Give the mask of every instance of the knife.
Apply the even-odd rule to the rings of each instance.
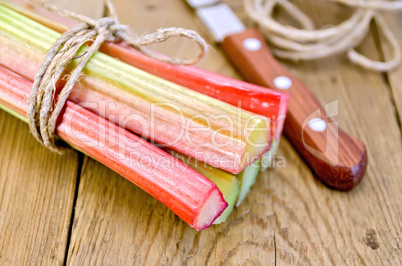
[[[290,96],[288,110],[284,130],[285,135],[299,153],[303,157],[317,177],[328,186],[340,190],[349,191],[361,182],[367,167],[367,154],[365,146],[361,141],[338,128],[338,123],[330,119],[337,115],[337,100],[323,107],[306,85],[305,85],[273,57],[265,41],[263,34],[257,28],[246,28],[229,6],[219,0],[185,0],[193,8],[200,19],[210,31],[215,40],[219,43],[229,59],[247,81],[269,88],[287,92]]]

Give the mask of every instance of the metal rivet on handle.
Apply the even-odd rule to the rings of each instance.
[[[292,85],[292,81],[289,77],[283,76],[279,76],[274,79],[274,85],[279,89],[289,89]]]
[[[308,124],[310,128],[314,131],[318,132],[322,132],[326,130],[327,126],[327,123],[323,120],[319,118],[314,118],[310,120]]]
[[[248,38],[243,41],[243,45],[247,50],[252,51],[258,51],[261,47],[262,44],[261,43],[258,39],[254,38]]]

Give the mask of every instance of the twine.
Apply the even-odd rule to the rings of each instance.
[[[33,2],[51,11],[56,12],[61,15],[83,22],[65,32],[53,45],[48,52],[44,61],[35,77],[30,97],[28,101],[28,111],[27,115],[31,132],[38,141],[51,150],[56,152],[61,153],[62,149],[56,146],[55,141],[54,133],[58,116],[62,110],[70,93],[78,79],[82,70],[93,55],[105,41],[112,42],[125,41],[138,50],[151,57],[168,63],[185,65],[197,63],[205,54],[207,50],[207,44],[195,31],[175,27],[160,29],[153,33],[140,37],[134,37],[128,26],[120,24],[114,7],[111,0],[106,0],[106,5],[109,10],[110,16],[95,20],[77,13],[66,10],[60,9],[54,5],[46,3],[41,0],[30,0]],[[182,37],[187,38],[197,43],[200,49],[198,54],[193,59],[182,59],[164,56],[147,50],[143,46],[166,41],[171,37]],[[54,95],[56,88],[56,83],[70,62],[76,59],[80,59],[76,66],[68,76],[67,81],[61,91],[56,102],[54,104]],[[77,56],[78,49],[89,41],[94,41],[82,55]]]
[[[402,60],[401,49],[397,40],[389,28],[379,11],[386,10],[402,10],[402,1],[366,0],[329,0],[357,9],[350,18],[335,26],[319,29],[315,29],[314,25],[310,18],[305,14],[295,5],[287,0],[244,0],[245,8],[246,12],[253,21],[258,24],[268,40],[276,47],[273,51],[274,55],[280,58],[296,61],[301,60],[315,60],[346,52],[348,58],[351,62],[368,69],[380,72],[384,72],[392,70],[396,68],[400,65]],[[357,52],[354,48],[359,45],[367,34],[372,20],[375,21],[383,35],[390,45],[393,52],[392,59],[385,61],[378,61],[372,60]],[[273,13],[275,6],[280,6],[286,10],[294,19],[300,23],[301,29],[283,25],[273,19]]]

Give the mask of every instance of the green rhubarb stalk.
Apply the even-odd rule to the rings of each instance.
[[[236,207],[239,207],[240,205],[246,197],[248,193],[249,193],[251,188],[255,183],[260,170],[260,160],[259,160],[244,169],[243,171],[236,175],[236,176],[241,183],[240,191],[238,199],[236,203]]]
[[[99,112],[99,105],[87,104],[104,102],[107,108],[103,112],[98,114],[115,123],[129,130],[155,142],[163,144],[174,150],[235,174],[240,172],[256,158],[266,152],[270,139],[269,126],[270,122],[268,118],[245,111],[220,101],[167,81],[140,70],[97,51],[84,69],[82,78],[70,95],[70,100],[94,112]],[[46,53],[54,42],[59,38],[60,34],[15,12],[0,4],[0,64],[25,77],[32,81]],[[77,54],[82,54],[87,47],[83,46]]]
[[[273,159],[277,150],[278,144],[279,144],[279,140],[274,140],[276,141],[272,141],[271,149],[267,152],[261,157],[261,165],[260,170],[261,172],[265,172],[268,168],[272,167],[272,165]]]
[[[226,221],[233,209],[235,205],[236,199],[238,198],[240,189],[240,183],[234,175],[205,164],[192,158],[171,150],[169,151],[172,155],[180,160],[199,173],[204,176],[217,185],[223,196],[228,205],[224,212],[215,220],[213,224],[220,224]]]
[[[144,190],[164,204],[191,226],[197,230],[208,228],[216,218],[224,211],[227,206],[222,194],[215,184],[197,172],[170,155],[142,139],[136,135],[123,129],[74,103],[67,101],[65,107],[59,116],[55,134],[72,146],[77,148],[89,156],[104,164]],[[31,92],[32,84],[33,83],[0,66],[0,107],[26,122],[26,118],[22,118],[27,112],[28,106],[26,98]]]
[[[175,66],[149,57],[145,55],[124,43],[115,44],[111,43],[106,43],[100,47],[100,51],[142,70],[160,77],[182,86],[186,87],[238,107],[241,101],[241,108],[248,111],[265,116],[271,119],[271,134],[275,140],[279,138],[283,128],[284,120],[288,103],[288,95],[284,92],[276,91],[227,77],[192,66]],[[56,14],[34,5],[27,6],[20,0],[13,0],[13,4],[7,3],[12,9],[37,22],[61,33],[65,32],[70,28],[76,26],[79,22]]]

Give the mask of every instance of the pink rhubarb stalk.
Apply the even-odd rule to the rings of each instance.
[[[201,230],[210,226],[215,220],[228,206],[217,186],[206,178],[167,153],[161,150],[135,135],[72,102],[68,101],[59,117],[55,133],[62,139],[74,147],[107,166],[141,188],[164,204],[188,224],[197,230]],[[26,121],[27,101],[33,83],[0,66],[0,107]]]
[[[199,68],[192,66],[177,66],[173,65],[153,59],[141,53],[124,43],[117,44],[111,43],[107,43],[101,46],[101,51],[124,62],[147,72],[185,87],[215,98],[230,104],[241,108],[250,112],[265,116],[271,119],[271,132],[274,141],[278,141],[283,129],[289,98],[288,94],[276,91],[221,75]],[[66,31],[70,27],[75,26],[78,22],[65,18],[36,6],[27,4],[19,0],[14,0],[11,7],[22,14],[48,27],[61,33]]]
[[[78,104],[133,132],[191,157],[232,173],[236,174],[255,161],[270,148],[270,121],[266,117],[245,111],[223,102],[180,86],[140,70],[99,52],[94,54],[84,69],[82,78],[70,95],[69,99]],[[60,34],[21,15],[3,5],[0,5],[0,63],[32,81],[45,54],[60,35]],[[84,45],[77,53],[81,54],[85,52],[86,47]],[[101,103],[104,103],[103,112],[99,112]]]

